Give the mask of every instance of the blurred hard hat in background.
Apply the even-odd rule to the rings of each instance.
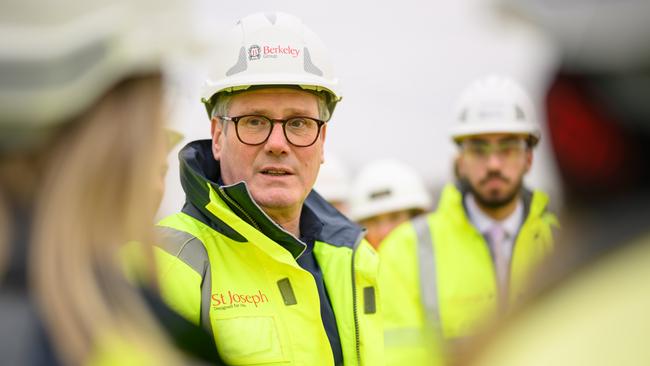
[[[349,174],[342,161],[338,156],[331,153],[325,153],[325,157],[324,162],[320,168],[317,179],[313,188],[325,199],[330,202],[347,202],[348,200],[350,188],[350,179]]]
[[[477,80],[467,87],[462,93],[457,104],[454,125],[451,131],[451,137],[456,142],[465,137],[475,135],[493,133],[503,133],[524,134],[530,136],[533,145],[539,141],[540,131],[536,119],[533,104],[526,92],[518,83],[508,77],[491,75]]]
[[[413,168],[399,161],[392,159],[386,159],[370,163],[361,169],[353,183],[350,199],[350,217],[357,222],[383,213],[412,209],[423,210],[431,209],[431,198],[421,178]]]
[[[191,44],[186,32],[190,23],[186,15],[189,5],[181,1],[125,0],[75,0],[59,1],[5,0],[0,14],[0,145],[7,148],[36,143],[62,122],[70,119],[85,109],[117,82],[128,76],[157,72],[166,58]]]

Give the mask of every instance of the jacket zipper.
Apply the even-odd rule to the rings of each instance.
[[[235,201],[226,193],[224,187],[228,186],[221,186],[217,188],[221,193],[224,198],[241,212],[252,224],[258,231],[262,232],[259,226],[253,218]],[[290,235],[296,239],[299,243],[303,245],[303,250],[295,257],[296,261],[306,251],[307,245],[290,233],[280,226],[263,211],[251,197],[251,202],[258,208],[259,212],[266,216],[271,223],[278,229]]]
[[[238,204],[231,198],[229,196],[222,187],[219,187],[219,190],[222,194],[223,198],[224,198],[231,204],[239,210],[248,220],[258,231],[261,231],[260,228],[254,219],[247,213],[243,210],[239,204]]]
[[[356,291],[355,261],[355,256],[362,239],[365,235],[365,229],[359,235],[353,247],[352,259],[351,268],[352,279],[353,311],[354,318],[355,338],[355,345],[356,351],[357,365],[361,365],[360,343],[360,339],[359,328],[360,330],[359,322],[358,309]]]

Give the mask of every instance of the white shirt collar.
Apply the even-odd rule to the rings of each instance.
[[[508,217],[503,220],[495,220],[484,213],[479,207],[475,200],[474,196],[470,193],[465,195],[464,201],[468,212],[469,218],[473,225],[477,228],[480,233],[484,234],[495,224],[500,224],[506,233],[506,237],[511,238],[518,232],[520,226],[523,222],[523,203],[521,199],[517,200],[517,205],[515,209]]]

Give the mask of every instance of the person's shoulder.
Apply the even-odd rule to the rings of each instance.
[[[308,196],[304,203],[304,209],[309,210],[314,217],[322,224],[322,229],[317,236],[316,240],[338,247],[346,247],[353,250],[358,243],[363,231],[361,226],[351,220],[340,212],[324,199],[316,192],[312,190]]]
[[[525,203],[529,208],[532,217],[536,217],[546,224],[552,227],[559,228],[560,226],[559,221],[555,213],[551,209],[549,205],[550,201],[549,195],[545,192],[535,188],[534,190],[525,192],[527,195],[524,199]]]
[[[408,251],[408,248],[414,247],[417,241],[417,227],[422,224],[427,225],[432,213],[426,213],[400,224],[391,231],[382,241],[378,248],[378,252],[382,258],[387,257],[392,257],[397,252],[401,252]]]

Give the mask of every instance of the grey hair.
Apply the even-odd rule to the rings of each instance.
[[[212,109],[211,116],[212,119],[216,117],[223,116],[228,116],[231,101],[235,93],[220,93],[222,94],[212,98],[216,99],[214,108]],[[320,94],[315,94],[317,98],[319,116],[318,118],[324,121],[328,121],[330,117],[330,113],[327,102],[326,96],[319,93]]]

